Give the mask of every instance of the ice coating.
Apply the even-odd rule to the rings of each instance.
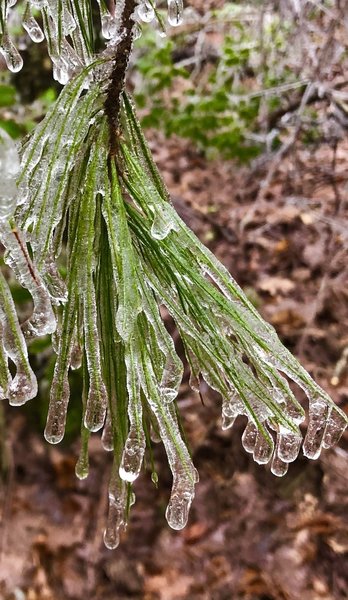
[[[7,390],[3,390],[8,398],[11,405],[21,405],[36,396],[37,392],[37,383],[36,378],[28,362],[28,353],[24,337],[19,324],[11,294],[6,281],[0,271],[0,308],[1,330],[1,341],[3,349],[6,354],[13,362],[16,368],[16,374],[12,380],[9,371],[7,375],[5,371],[3,379],[7,380],[8,387]],[[4,356],[2,355],[3,369],[8,369],[7,365],[4,361]]]
[[[20,170],[20,161],[17,149],[15,143],[5,131],[0,128],[0,180],[1,184],[0,189],[0,220],[9,219],[13,214],[16,207],[17,197],[17,187],[16,183]]]
[[[35,265],[31,259],[27,248],[25,235],[16,228],[11,228],[8,222],[4,221],[0,221],[0,233],[1,239],[7,251],[5,256],[5,260],[9,266],[13,269],[16,276],[22,286],[29,290],[34,302],[34,308],[31,316],[22,326],[23,333],[27,339],[32,339],[38,336],[49,334],[54,332],[56,328],[56,319],[53,310],[50,296]]]

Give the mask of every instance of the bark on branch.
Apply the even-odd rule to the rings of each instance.
[[[134,30],[134,22],[132,18],[133,13],[137,4],[136,0],[125,0],[125,4],[122,16],[122,20],[119,31],[122,35],[121,39],[117,44],[114,57],[114,66],[111,74],[110,81],[104,106],[106,116],[107,116],[109,128],[109,148],[110,156],[115,156],[117,149],[121,98],[121,94],[124,88],[126,74],[133,42]]]

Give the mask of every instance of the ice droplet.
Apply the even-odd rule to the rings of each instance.
[[[120,539],[120,532],[125,526],[126,494],[126,489],[125,484],[118,476],[116,472],[115,473],[117,466],[114,460],[113,471],[110,481],[109,488],[109,508],[106,528],[104,534],[104,544],[109,549],[115,549],[119,545]]]
[[[75,473],[78,479],[82,480],[87,478],[89,473],[89,466],[88,445],[83,443],[82,442],[80,453],[75,468]]]
[[[45,439],[52,444],[56,444],[60,442],[64,436],[67,410],[70,394],[68,379],[68,365],[62,372],[58,365],[58,361],[57,361],[51,389],[50,402],[46,425],[44,433]]]
[[[17,372],[10,385],[8,391],[9,401],[10,405],[14,406],[18,406],[23,404],[29,399],[36,395],[37,391],[37,383],[36,378],[33,372],[28,374],[27,370],[20,366],[17,368]]]
[[[282,477],[287,473],[288,469],[288,463],[285,462],[280,459],[277,444],[274,453],[271,465],[271,471],[274,475],[278,477]]]
[[[9,34],[4,34],[1,42],[0,51],[3,55],[5,59],[7,67],[11,72],[15,73],[21,70],[23,66],[23,60],[21,56],[11,40],[8,35]]]
[[[155,12],[153,7],[149,1],[148,0],[144,0],[138,5],[137,9],[137,13],[139,17],[142,21],[146,23],[150,23],[154,18],[155,16]]]
[[[108,410],[102,434],[101,440],[104,450],[108,452],[113,451],[114,447],[113,439],[113,435],[112,424],[109,410]]]
[[[130,345],[127,349],[125,355],[125,359],[127,370],[127,387],[129,399],[128,402],[128,411],[130,426],[128,436],[124,446],[119,473],[120,477],[125,481],[132,482],[138,477],[141,468],[146,446],[146,439],[142,423],[142,405],[140,393],[140,383],[137,368],[137,362],[133,347]]]
[[[174,478],[172,490],[169,502],[166,511],[166,518],[170,527],[175,530],[180,530],[184,528],[187,523],[190,508],[194,495],[193,486],[184,478],[183,480]]]
[[[156,205],[154,217],[153,222],[151,228],[151,235],[154,239],[161,240],[165,239],[170,232],[176,225],[171,217],[169,206],[163,205]]]
[[[146,440],[144,432],[141,430],[137,431],[135,428],[131,428],[128,435],[124,448],[119,473],[122,480],[132,482],[137,478],[140,472],[145,451]]]
[[[38,43],[42,42],[44,39],[44,34],[41,28],[35,18],[31,16],[30,16],[25,20],[23,22],[23,27],[27,32],[33,42]]]
[[[347,423],[343,416],[340,412],[333,407],[331,411],[330,415],[327,421],[323,442],[322,444],[325,449],[329,448],[337,444],[341,436],[347,427]]]
[[[302,437],[300,431],[297,433],[290,432],[282,433],[278,434],[279,440],[278,451],[279,457],[281,460],[287,463],[293,462],[297,457],[299,453],[301,447],[302,441]]]
[[[93,432],[99,431],[103,425],[105,420],[107,401],[107,394],[105,386],[101,379],[97,382],[92,379],[90,372],[91,381],[88,395],[85,415],[84,420],[86,428]]]
[[[16,207],[17,190],[16,181],[20,171],[20,161],[17,149],[15,144],[11,137],[2,129],[0,127],[0,179],[1,183],[0,194],[0,220],[9,218],[13,214]]]
[[[159,389],[160,395],[162,399],[166,402],[171,402],[177,397],[183,374],[183,366],[180,360],[174,352],[169,354],[168,352]]]
[[[256,440],[258,432],[257,428],[252,421],[249,421],[243,433],[242,438],[242,444],[245,451],[249,453],[253,453],[256,442]]]
[[[318,399],[311,399],[309,402],[309,422],[307,431],[303,445],[303,453],[307,458],[314,459],[318,458],[321,451],[321,447],[325,431],[329,409],[328,404]]]
[[[178,26],[182,23],[183,17],[183,1],[181,0],[168,0],[168,21],[171,26],[176,27],[174,26]]]
[[[262,432],[258,431],[256,438],[255,445],[253,452],[253,457],[255,461],[259,464],[267,464],[271,458],[273,451],[273,443],[271,439],[266,439]]]

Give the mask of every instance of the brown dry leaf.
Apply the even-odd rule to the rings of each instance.
[[[160,600],[183,600],[190,597],[189,594],[190,587],[194,584],[194,577],[186,575],[176,570],[172,569],[173,570],[167,570],[165,574],[151,576],[146,579],[144,590],[145,594],[156,594],[156,598]]]
[[[277,276],[267,276],[269,277],[262,278],[258,285],[258,286],[261,291],[269,293],[272,296],[276,296],[278,293],[286,295],[293,291],[295,287],[294,282],[290,279]]]
[[[317,268],[325,263],[326,246],[324,240],[320,237],[316,242],[312,244],[308,244],[305,248],[303,252],[303,258],[307,265],[313,269]]]

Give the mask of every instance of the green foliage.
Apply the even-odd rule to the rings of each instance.
[[[216,27],[222,43],[212,47],[211,63],[206,63],[204,53],[201,58],[202,64],[195,73],[195,77],[191,79],[192,66],[190,61],[176,59],[182,49],[191,49],[191,55],[195,51],[190,45],[190,37],[184,34],[175,36],[175,41],[169,37],[161,38],[154,30],[147,30],[137,42],[138,56],[136,65],[137,71],[137,85],[134,97],[139,108],[143,109],[142,121],[143,127],[155,127],[162,130],[169,136],[175,134],[191,140],[210,157],[218,153],[227,158],[235,158],[242,162],[255,158],[264,148],[264,142],[252,135],[260,133],[260,109],[271,111],[279,106],[281,92],[269,93],[273,87],[296,82],[295,76],[285,63],[280,67],[284,52],[288,23],[280,24],[276,18],[264,24],[263,48],[259,36],[255,38],[254,24],[237,17],[241,14],[233,7],[226,7],[221,11],[216,11],[213,16],[217,23]],[[233,16],[233,24],[227,28],[223,23]]]

